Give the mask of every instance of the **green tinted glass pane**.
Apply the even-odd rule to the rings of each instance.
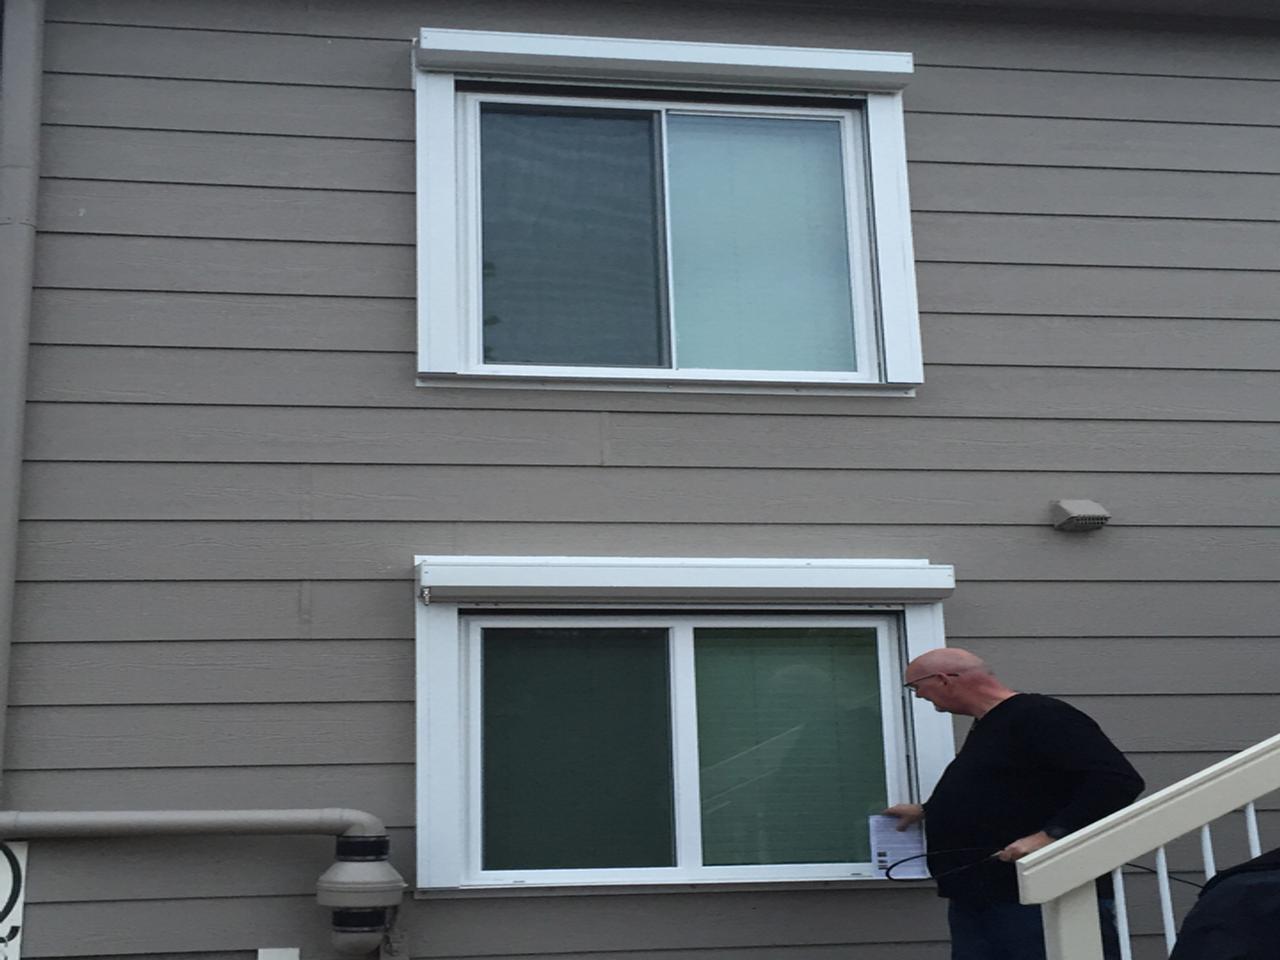
[[[656,116],[653,112],[488,103],[481,110],[481,171],[483,286],[483,360],[494,363],[615,366],[668,366],[667,328],[658,177]]]
[[[870,859],[867,818],[887,805],[875,628],[816,627],[812,628],[719,628],[694,630],[704,863],[711,865],[838,862],[864,862]]]
[[[483,867],[490,870],[673,866],[674,842],[667,631],[662,628],[556,628],[486,628],[483,632],[482,703]]]

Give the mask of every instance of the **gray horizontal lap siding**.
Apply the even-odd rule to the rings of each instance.
[[[633,5],[437,2],[314,4],[299,0],[49,0],[45,134],[8,794],[17,808],[356,805],[386,817],[403,871],[412,873],[413,781],[412,611],[407,586],[413,552],[609,553],[622,541],[640,553],[922,556],[956,564],[962,585],[946,608],[950,637],[1001,663],[1014,683],[1070,697],[1110,727],[1153,785],[1163,785],[1271,732],[1277,701],[1261,664],[1276,664],[1280,337],[1280,61],[1274,36],[1092,28],[1046,19],[958,20],[939,10],[907,18],[828,4]],[[414,387],[413,125],[406,39],[424,25],[913,50],[920,65],[906,102],[928,382],[915,399],[751,396]],[[442,898],[407,903],[403,921],[413,957],[566,960],[943,960],[945,925],[929,892],[863,888]],[[35,846],[25,955],[247,960],[259,946],[297,945],[309,959],[329,956],[324,914],[310,901],[312,878],[329,862],[327,841],[285,837],[220,847],[196,840]],[[1117,517],[1100,535],[1068,539],[1045,526],[1048,501],[1077,495],[1100,499]],[[1141,957],[1159,952],[1158,921],[1144,905],[1134,915]],[[1280,834],[1280,802],[1267,800],[1262,825]],[[1174,869],[1191,869],[1195,850],[1174,848]]]
[[[162,840],[104,841],[101,858],[88,866],[72,845],[51,848],[43,855],[39,872],[32,874],[27,903],[85,903],[112,899],[119,888],[121,871],[128,871],[131,894],[138,900],[305,896],[314,884],[314,839],[275,838],[227,849],[213,849],[201,838],[181,839],[166,838]],[[1169,846],[1170,866],[1173,871],[1190,873],[1198,869],[1200,852],[1198,838],[1181,840]],[[393,861],[400,870],[411,869],[411,830],[392,827]],[[1246,859],[1243,831],[1233,836],[1222,830],[1217,845],[1220,857]],[[147,868],[159,856],[168,856],[189,866],[183,874],[174,876]],[[1280,830],[1280,811],[1263,810],[1259,815],[1262,830]],[[1135,755],[1140,768],[1145,756]]]
[[[1040,526],[1046,504],[1064,487],[1086,486],[1131,526],[1165,526],[1172,508],[1194,516],[1198,527],[1266,527],[1280,507],[1280,491],[1272,476],[1261,474],[1020,471],[860,470],[854,486],[846,469],[764,469],[655,467],[525,466],[517,472],[506,466],[466,464],[383,464],[373,471],[363,464],[99,463],[46,461],[31,463],[24,511],[31,520],[221,520],[233,511],[240,520],[295,521],[461,521],[637,523],[660,522],[739,523],[744,513],[762,524],[971,524]]]
[[[411,636],[413,610],[402,602],[404,585],[396,578],[373,580],[324,580],[109,581],[91,580],[30,581],[19,585],[15,619],[28,642],[53,643],[101,640],[244,639],[377,639]],[[1185,582],[1127,581],[1121,591],[1110,581],[971,581],[947,603],[949,635],[962,638],[1118,638],[1200,637],[1212,644],[1215,654],[1229,638],[1274,638],[1274,624],[1280,617],[1280,593],[1267,581],[1199,581],[1192,590]],[[998,621],[990,612],[997,605],[1003,608]]]

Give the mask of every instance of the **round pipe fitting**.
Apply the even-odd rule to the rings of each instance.
[[[317,881],[317,902],[332,909],[333,944],[339,953],[350,956],[370,954],[380,947],[389,926],[391,909],[400,903],[406,883],[388,861],[389,839],[384,835],[339,836],[336,842],[336,860]]]
[[[332,916],[332,943],[340,954],[351,956],[364,956],[379,949],[385,937],[389,924],[388,909],[384,907],[359,909],[334,910]]]

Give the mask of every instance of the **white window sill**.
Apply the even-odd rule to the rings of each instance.
[[[644,894],[734,893],[807,890],[898,889],[933,889],[931,880],[888,880],[876,877],[856,877],[837,880],[817,880],[813,879],[691,882],[642,884],[568,884],[556,886],[524,884],[512,884],[450,888],[418,888],[411,891],[415,900],[493,899],[531,897],[604,896]]]
[[[545,390],[580,390],[686,394],[710,393],[744,395],[851,396],[910,397],[916,396],[916,387],[911,385],[828,381],[798,382],[794,381],[780,382],[742,380],[712,381],[645,378],[620,378],[614,379],[535,376],[527,375],[420,373],[416,382],[419,387],[449,387]]]

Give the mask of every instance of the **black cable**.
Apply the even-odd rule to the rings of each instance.
[[[1203,890],[1205,885],[1176,876],[1171,873],[1167,873],[1168,879],[1195,887],[1195,888]],[[1146,871],[1153,874],[1159,874],[1156,869],[1141,864],[1133,863],[1127,863],[1123,865]]]
[[[892,876],[892,871],[902,864],[929,856],[931,853],[922,853],[898,860],[885,868],[885,878],[895,882],[911,882],[924,878],[901,878]],[[936,875],[931,875],[930,879],[937,880],[971,868],[996,858],[1000,851],[997,850],[978,860],[943,872]],[[935,855],[980,852],[986,852],[990,848],[982,847],[980,848],[956,848],[930,852]],[[1204,885],[1168,873],[1168,879],[1202,889]],[[1155,874],[1159,871],[1144,865],[1130,862],[1123,865]]]
[[[900,859],[885,868],[885,878],[897,882],[912,882],[921,878],[898,878],[892,876],[892,871],[902,864],[932,855],[940,855],[978,852],[989,853],[990,847],[974,847],[972,848],[956,848],[923,853]],[[970,868],[995,858],[999,851],[995,851],[972,863],[965,864],[937,875],[930,875],[930,879],[939,879]]]

